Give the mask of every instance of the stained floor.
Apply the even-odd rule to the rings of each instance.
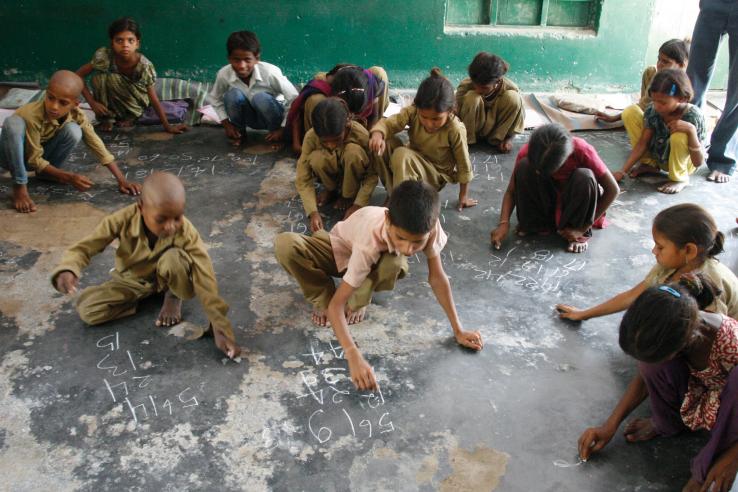
[[[210,340],[188,340],[207,323],[197,302],[185,303],[186,322],[168,330],[153,327],[161,299],[146,300],[134,316],[96,328],[85,327],[74,312],[72,301],[54,292],[47,277],[64,248],[91,230],[102,216],[133,201],[117,192],[107,171],[95,166],[83,146],[70,159],[70,168],[88,173],[97,184],[86,194],[36,180],[29,187],[41,208],[31,216],[0,209],[0,464],[1,488],[8,490],[334,490],[671,491],[687,482],[689,460],[706,440],[702,434],[629,445],[618,435],[604,452],[584,465],[577,462],[576,439],[585,428],[604,421],[634,373],[634,363],[617,348],[619,314],[578,324],[557,320],[552,307],[558,302],[589,306],[639,282],[653,264],[650,221],[660,209],[689,200],[708,207],[729,239],[721,261],[736,270],[736,186],[706,183],[703,169],[681,195],[667,196],[656,193],[654,181],[629,181],[608,214],[612,226],[596,234],[584,255],[567,254],[557,237],[508,239],[501,251],[491,250],[488,241],[513,164],[513,156],[494,155],[486,145],[471,147],[476,176],[470,189],[481,205],[460,213],[453,209],[457,188],[442,190],[442,224],[451,237],[442,257],[465,328],[482,330],[487,346],[478,355],[458,347],[426,281],[427,270],[423,259],[411,258],[411,273],[392,294],[378,294],[366,320],[351,331],[380,378],[381,394],[357,393],[346,378],[347,366],[331,330],[314,327],[295,283],[276,264],[271,246],[275,234],[287,230],[304,232],[307,225],[293,187],[295,161],[287,152],[269,153],[260,145],[234,152],[218,129],[200,127],[176,138],[144,128],[105,137],[129,178],[140,180],[154,170],[168,170],[180,176],[188,188],[187,214],[209,246],[223,296],[229,302],[238,340],[246,349],[241,363],[225,362]],[[630,150],[623,132],[596,132],[580,135],[595,145],[611,169],[618,169]],[[104,282],[113,263],[111,247],[85,270],[82,286]],[[0,192],[7,197],[11,182],[0,178]],[[372,201],[382,203],[385,191],[377,188]],[[515,140],[516,152],[527,137]]]

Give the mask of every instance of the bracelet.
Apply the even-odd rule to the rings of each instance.
[[[498,222],[498,225],[507,224],[509,224],[509,220],[502,220]]]

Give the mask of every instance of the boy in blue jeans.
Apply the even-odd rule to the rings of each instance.
[[[28,171],[33,170],[36,175],[70,185],[81,191],[88,189],[94,184],[88,177],[60,169],[67,157],[82,138],[101,164],[107,167],[116,179],[120,192],[133,195],[140,195],[140,185],[128,182],[117,166],[113,155],[107,150],[83,112],[78,109],[83,83],[81,78],[71,71],[62,70],[55,72],[49,81],[44,99],[24,105],[5,121],[0,139],[0,166],[10,171],[13,181],[13,206],[20,213],[36,212],[36,206],[27,191]]]
[[[252,31],[239,31],[231,34],[227,41],[227,47],[229,64],[219,70],[210,97],[228,138],[235,147],[240,146],[245,139],[247,126],[253,129],[268,130],[267,141],[277,142],[282,140],[284,127],[290,103],[299,95],[297,91],[277,66],[259,60],[261,48],[258,38]]]

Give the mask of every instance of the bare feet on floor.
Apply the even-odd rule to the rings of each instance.
[[[317,204],[319,207],[324,205],[328,203],[334,199],[336,194],[334,190],[323,189],[317,196]]]
[[[569,242],[567,249],[568,252],[577,253],[584,253],[588,248],[588,242],[584,242],[572,241],[573,242]]]
[[[115,121],[109,120],[102,120],[97,127],[98,130],[104,132],[111,132],[113,128],[114,122]]]
[[[175,325],[181,321],[181,312],[182,300],[173,295],[170,291],[166,291],[164,298],[164,301],[158,317],[155,323],[156,326],[161,327],[167,327]]]
[[[19,212],[26,213],[34,212],[38,209],[29,194],[26,185],[13,185],[13,197],[12,199],[14,208]]]
[[[132,128],[134,125],[134,121],[132,120],[121,120],[116,123],[119,128],[128,129],[128,128]]]
[[[510,152],[513,148],[512,137],[507,137],[498,145],[498,149],[500,152],[505,154]]]
[[[628,422],[625,427],[624,432],[625,439],[629,442],[638,442],[650,440],[658,436],[658,434],[651,418],[637,418]]]
[[[675,194],[680,192],[686,187],[687,183],[683,182],[671,182],[671,181],[662,185],[657,188],[658,191],[667,194]]]
[[[348,209],[353,203],[353,199],[351,198],[339,197],[336,201],[333,206],[333,208],[339,210],[344,211]]]
[[[634,178],[638,177],[642,175],[655,174],[660,174],[660,170],[652,166],[642,163],[638,163],[629,173],[630,177]]]
[[[319,326],[324,327],[328,325],[327,315],[326,315],[325,311],[314,310],[312,314],[312,321],[315,325]]]
[[[730,181],[730,175],[723,173],[719,171],[711,171],[711,172],[706,179],[709,181],[712,181],[716,183],[725,183]]]
[[[366,311],[366,306],[354,311],[350,309],[351,308],[346,307],[345,314],[348,324],[351,325],[359,323],[363,321],[365,317]]]

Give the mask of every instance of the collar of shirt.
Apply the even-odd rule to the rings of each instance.
[[[46,113],[45,107],[42,103],[43,118],[42,119],[44,126],[50,126],[54,128],[59,127],[63,125],[74,118],[73,112],[78,110],[75,107],[71,110],[63,117],[61,122],[57,119],[50,119]]]
[[[149,247],[149,239],[146,233],[142,215],[139,207],[135,204],[136,208],[135,214],[131,222],[130,231],[131,237],[140,238],[149,249],[152,255],[159,250],[172,245],[179,232],[167,238],[157,238],[153,248]]]
[[[240,82],[245,85],[249,88],[252,88],[257,82],[261,82],[263,80],[259,63],[254,66],[251,76],[249,79],[248,84],[241,79],[229,64],[229,82],[232,83]]]
[[[387,222],[386,220],[383,220],[380,233],[380,236],[387,246],[389,254],[398,255],[401,254],[396,250],[395,250],[393,245],[389,237]]]

